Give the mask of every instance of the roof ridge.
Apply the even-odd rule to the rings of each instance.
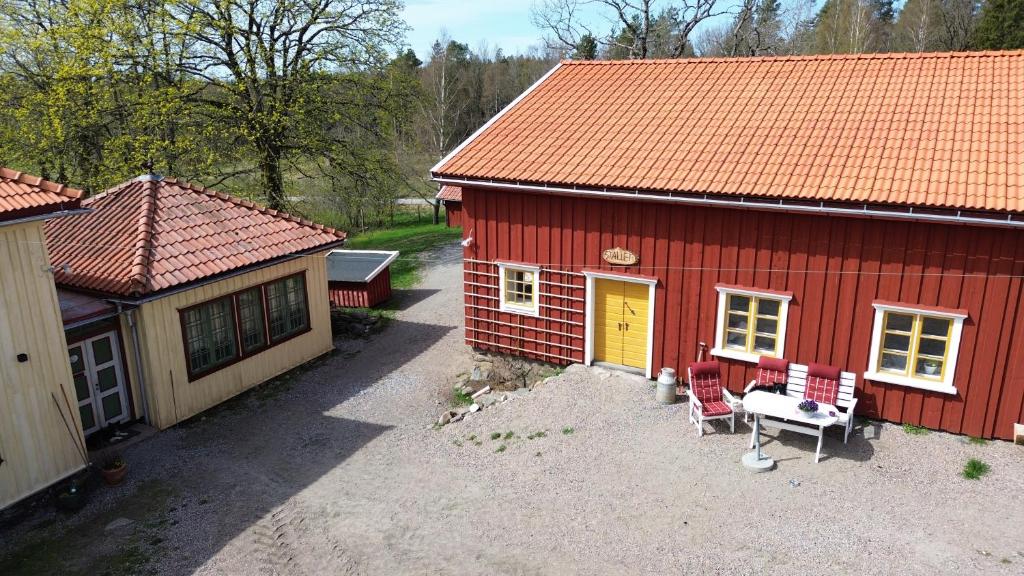
[[[153,248],[153,224],[157,201],[156,196],[159,182],[154,180],[144,181],[145,195],[141,204],[137,232],[137,241],[133,249],[134,253],[129,271],[129,282],[130,290],[136,294],[142,294],[148,291],[150,275],[149,267]]]
[[[874,59],[910,59],[996,57],[1007,57],[1024,56],[1024,49],[1009,50],[920,52],[892,52],[870,53],[837,54],[786,55],[731,57],[700,57],[678,58],[634,59],[602,60],[581,60],[564,59],[560,62],[565,65],[578,66],[606,65],[677,64],[738,63],[757,61],[857,60]]]
[[[160,182],[172,183],[180,187],[224,201],[271,216],[296,223],[304,226],[335,235],[343,239],[348,235],[343,231],[292,215],[284,211],[274,210],[258,204],[252,201],[214,190],[197,184],[171,177],[164,177]]]
[[[84,195],[84,191],[80,189],[72,188],[62,184],[43,179],[42,177],[32,177],[23,172],[0,166],[0,178],[5,178],[25,184],[29,186],[37,187],[45,191],[61,195],[74,200],[82,199]]]

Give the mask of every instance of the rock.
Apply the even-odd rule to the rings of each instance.
[[[443,426],[451,422],[452,417],[452,413],[449,411],[447,411],[442,414],[438,420],[438,425]]]
[[[126,518],[121,517],[112,521],[105,526],[105,531],[109,532],[117,530],[131,525],[135,522],[133,520]]]
[[[477,401],[482,407],[488,407],[493,405],[500,400],[497,395],[491,394],[487,394],[478,398]]]
[[[451,417],[450,423],[454,423],[459,421],[463,419],[464,415],[464,413],[457,413]]]
[[[476,362],[490,362],[490,360],[487,356],[480,354],[475,354],[473,357],[473,361]]]
[[[491,391],[490,385],[486,386],[485,386],[471,395],[472,399],[476,399],[481,396]]]
[[[472,413],[478,412],[481,408],[480,404],[474,403],[469,408],[469,412]]]
[[[530,389],[526,387],[520,387],[520,388],[515,389],[514,394],[518,396],[523,396],[529,393]]]

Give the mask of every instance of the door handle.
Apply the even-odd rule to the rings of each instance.
[[[629,328],[629,324],[627,323],[625,323],[625,329],[627,332]]]
[[[619,322],[618,325],[618,330],[621,331],[623,330],[623,323]]]

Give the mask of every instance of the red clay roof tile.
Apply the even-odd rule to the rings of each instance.
[[[83,201],[81,205],[93,209],[90,213],[47,222],[45,229],[51,260],[56,263],[70,265],[70,272],[56,271],[55,278],[59,285],[127,296],[140,296],[291,254],[337,243],[345,238],[345,234],[286,214],[261,208],[230,196],[177,180],[144,177],[130,181]]]
[[[455,201],[462,202],[462,188],[457,186],[444,185],[440,190],[436,196],[437,199],[448,201]]]
[[[83,195],[82,191],[9,169],[0,167],[0,221],[78,208]]]
[[[566,62],[434,169],[434,177],[621,189],[704,193],[1024,212],[1021,157],[1024,136],[1024,51],[627,61]]]

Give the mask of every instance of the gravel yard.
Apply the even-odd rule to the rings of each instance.
[[[287,382],[269,385],[196,421],[166,431],[129,449],[130,482],[122,488],[105,490],[78,516],[1,533],[0,555],[44,561],[23,551],[59,539],[62,547],[66,570],[97,573],[96,564],[127,545],[136,548],[138,570],[166,574],[557,574],[691,573],[1022,574],[1024,563],[1024,448],[1001,442],[978,445],[948,434],[909,435],[896,425],[870,424],[857,430],[846,447],[837,429],[826,437],[821,464],[813,464],[814,438],[784,432],[764,447],[779,463],[775,471],[754,476],[739,465],[751,429],[739,421],[734,435],[723,422],[708,425],[703,439],[686,420],[686,404],[656,405],[652,383],[635,376],[575,366],[548,383],[438,430],[432,427],[460,373],[471,367],[471,353],[462,343],[460,255],[456,245],[434,255],[420,287],[404,294],[404,309],[386,330],[367,341],[344,342],[339,352]],[[991,464],[991,473],[974,482],[958,475],[969,457]],[[134,520],[130,526],[104,531],[107,522],[122,517]]]

